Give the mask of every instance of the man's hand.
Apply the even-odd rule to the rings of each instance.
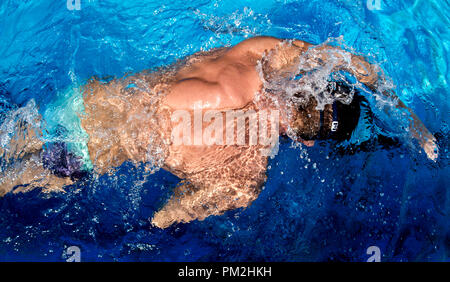
[[[436,143],[436,139],[434,137],[431,139],[429,139],[424,143],[423,148],[427,155],[427,157],[431,160],[436,161],[436,160],[438,156],[438,148]]]

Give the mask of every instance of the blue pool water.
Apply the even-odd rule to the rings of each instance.
[[[143,181],[145,175],[133,165],[125,164],[113,175],[105,175],[94,181],[79,182],[67,189],[66,193],[43,194],[39,189],[25,193],[9,194],[0,199],[0,261],[66,261],[65,250],[70,246],[79,246],[83,261],[366,261],[368,246],[379,246],[383,261],[449,261],[450,256],[449,123],[450,3],[446,0],[418,0],[380,1],[379,10],[375,1],[358,0],[243,0],[239,1],[203,0],[179,1],[81,0],[81,10],[68,10],[65,1],[0,0],[0,123],[33,100],[41,113],[57,94],[73,84],[81,84],[91,77],[117,77],[173,62],[177,59],[198,51],[236,43],[255,35],[267,35],[285,38],[295,38],[315,43],[342,36],[346,45],[378,62],[395,84],[398,96],[412,108],[436,137],[441,152],[437,162],[431,162],[416,147],[405,144],[390,146],[368,145],[352,153],[333,150],[326,144],[309,149],[306,158],[302,149],[292,147],[290,141],[282,140],[279,154],[271,160],[267,183],[259,198],[247,209],[227,212],[224,216],[210,217],[204,221],[178,225],[164,230],[152,228],[148,219],[167,199],[179,180],[168,172],[160,170]]]

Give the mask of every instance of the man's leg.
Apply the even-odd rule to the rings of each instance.
[[[71,184],[72,180],[67,175],[55,174],[54,166],[52,167],[48,157],[48,153],[43,150],[44,142],[39,138],[40,134],[40,130],[36,125],[40,122],[40,117],[37,117],[36,124],[18,119],[14,125],[14,134],[9,141],[4,147],[0,147],[0,196],[3,196],[7,193],[12,191],[16,186],[22,186],[14,191],[19,192],[27,191],[36,187],[43,187],[47,191],[62,190],[63,186]],[[0,132],[0,134],[9,134],[6,132]]]
[[[17,161],[5,170],[0,173],[0,196],[3,196],[7,193],[12,191],[16,187],[18,188],[13,191],[16,192],[25,192],[37,187],[46,188],[43,190],[47,192],[54,191],[63,191],[62,187],[73,183],[69,177],[64,177],[56,176],[51,170],[44,168],[42,160],[41,151],[31,154],[29,154],[22,159]]]
[[[188,176],[186,183],[176,188],[174,194],[162,209],[156,213],[152,219],[152,224],[160,228],[166,228],[175,223],[184,222],[189,222],[197,219],[202,220],[211,215],[220,215],[229,210],[246,207],[250,205],[258,196],[261,190],[261,186],[265,180],[265,175],[267,164],[267,157],[261,155],[259,147],[255,146],[242,150],[240,154],[231,154],[226,163],[224,162],[219,162],[204,169],[197,173]],[[232,155],[240,156],[234,159]]]

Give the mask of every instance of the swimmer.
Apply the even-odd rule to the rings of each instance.
[[[86,136],[85,141],[69,141],[47,142],[38,136],[43,135],[29,123],[23,123],[22,134],[10,142],[9,149],[0,148],[1,158],[21,160],[3,170],[0,182],[0,195],[13,191],[26,191],[34,187],[42,187],[54,190],[70,184],[92,172],[103,174],[127,161],[139,163],[151,162],[154,167],[162,167],[182,179],[171,198],[151,219],[152,224],[160,228],[166,228],[176,223],[202,220],[211,215],[219,215],[229,210],[248,207],[258,196],[266,177],[268,155],[261,152],[262,145],[174,144],[173,131],[179,121],[172,118],[175,112],[182,111],[192,114],[196,111],[204,112],[210,110],[225,112],[236,110],[260,112],[264,110],[280,110],[280,117],[277,135],[287,135],[308,146],[314,146],[316,140],[332,139],[340,141],[349,139],[357,125],[360,114],[360,104],[366,99],[358,92],[353,92],[345,82],[331,81],[321,90],[330,97],[352,96],[350,101],[331,100],[320,108],[318,100],[299,91],[292,96],[302,103],[264,102],[261,97],[279,97],[283,89],[266,89],[265,84],[297,75],[300,67],[300,73],[331,65],[332,72],[344,71],[350,73],[363,85],[375,92],[383,79],[380,68],[368,63],[364,58],[329,45],[316,46],[300,40],[285,40],[262,36],[248,39],[232,47],[220,48],[192,55],[170,68],[152,72],[145,71],[125,78],[106,81],[92,79],[84,86],[72,91],[73,95],[82,95],[83,110],[76,115],[81,121],[71,129],[66,129],[69,135]],[[391,93],[386,95],[397,101],[396,107],[405,110],[411,116],[409,132],[418,142],[432,161],[438,157],[436,140],[414,113]],[[36,122],[48,119],[40,117]],[[302,84],[301,77],[297,83]]]

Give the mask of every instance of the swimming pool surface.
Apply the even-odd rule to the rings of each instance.
[[[81,0],[81,10],[69,10],[65,1],[38,1],[0,0],[0,123],[3,127],[21,109],[21,115],[32,115],[37,109],[41,114],[57,94],[71,85],[84,83],[93,76],[121,77],[126,74],[172,63],[177,59],[195,52],[225,45],[233,45],[251,36],[264,35],[305,40],[315,44],[342,36],[346,45],[378,62],[396,86],[395,92],[417,114],[436,137],[441,152],[437,162],[432,162],[413,145],[404,142],[394,146],[381,146],[368,142],[353,153],[331,150],[326,144],[308,149],[294,148],[290,140],[282,140],[279,153],[271,162],[265,189],[250,207],[188,224],[181,224],[162,230],[151,227],[148,219],[167,200],[179,179],[162,169],[144,179],[142,170],[126,163],[113,175],[102,176],[96,181],[81,182],[69,187],[65,193],[41,194],[39,189],[24,193],[10,193],[0,199],[0,261],[66,261],[65,250],[71,246],[80,247],[82,261],[367,261],[367,247],[379,246],[382,261],[450,261],[449,125],[450,7],[448,0],[355,1],[351,0],[243,0],[239,1],[203,0],[179,1]]]

